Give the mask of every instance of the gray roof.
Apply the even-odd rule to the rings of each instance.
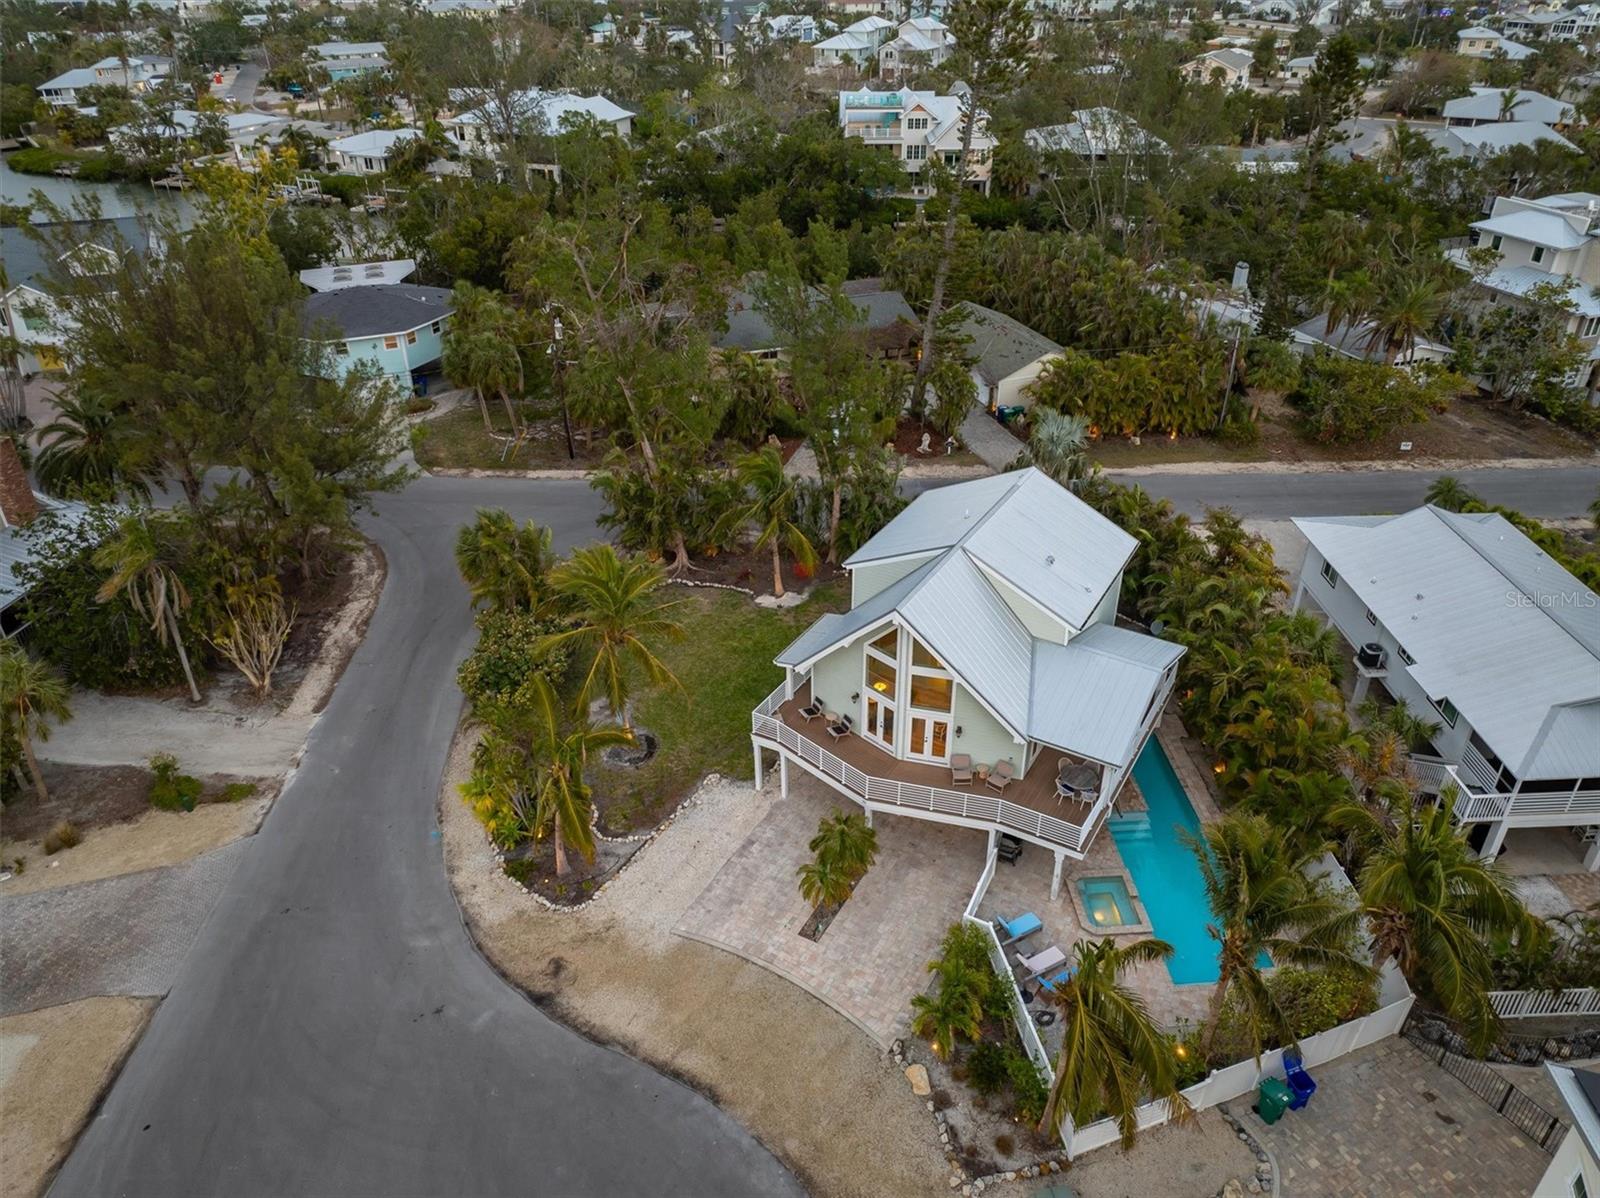
[[[15,574],[16,567],[32,560],[34,556],[34,542],[51,527],[72,527],[86,519],[90,511],[87,505],[77,501],[58,499],[34,492],[46,510],[27,525],[0,527],[0,611],[7,609],[26,594],[27,590]]]
[[[1569,220],[1557,212],[1525,208],[1473,222],[1470,227],[1483,233],[1505,236],[1558,250],[1580,248],[1592,236],[1574,227]]]
[[[1034,641],[1029,736],[1087,758],[1117,766],[1127,765],[1137,753],[1145,716],[1162,691],[1165,671],[1186,652],[1180,645],[1102,623],[1085,630],[1065,645]]]
[[[996,384],[1045,357],[1063,353],[1060,345],[1018,321],[994,310],[968,302],[956,306],[960,321],[959,331],[971,340],[966,352],[973,360],[973,367],[987,383]]]
[[[302,325],[308,332],[317,324],[328,322],[347,339],[406,332],[447,315],[452,311],[450,289],[403,283],[359,286],[312,294],[305,299],[302,310]]]
[[[1120,764],[1152,695],[1149,684],[1182,650],[1144,636],[1097,625],[1072,637],[1082,648],[1065,659],[1055,651],[1063,647],[1034,639],[1001,591],[1002,584],[1018,594],[1015,603],[1034,603],[1075,631],[1087,625],[1134,549],[1134,539],[1040,472],[1032,468],[925,492],[845,564],[849,566],[927,553],[928,558],[905,576],[846,613],[824,616],[775,658],[779,665],[802,668],[828,651],[893,617],[907,625],[973,694],[1019,739],[1031,737],[1098,759]],[[1089,678],[1096,682],[1088,691],[1070,681]],[[1086,721],[1085,704],[1099,714]],[[1064,668],[1069,682],[1055,677]]]
[[[760,310],[757,297],[749,290],[739,289],[730,293],[726,313],[727,330],[713,343],[719,348],[752,351],[782,348],[786,343]],[[899,320],[915,326],[917,318],[900,292],[882,289],[873,282],[871,289],[845,284],[843,290],[861,315],[861,327],[869,332],[890,329]],[[814,297],[819,303],[823,293],[814,290]]]
[[[1520,779],[1600,776],[1600,598],[1499,514],[1458,514],[1427,506],[1402,515],[1368,520],[1301,518],[1294,523],[1384,627],[1399,640],[1413,660],[1408,673],[1434,699],[1448,698],[1489,746]]]

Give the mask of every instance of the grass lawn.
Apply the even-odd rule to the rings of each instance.
[[[510,442],[490,436],[483,427],[481,412],[475,402],[417,426],[422,432],[416,448],[417,461],[426,468],[528,469],[573,467],[588,468],[597,465],[603,456],[603,446],[588,447],[575,433],[576,461],[568,457],[560,415],[534,417],[530,420],[531,434],[514,453],[506,451]],[[506,414],[490,409],[498,431],[506,436]]]
[[[639,701],[634,722],[659,737],[660,748],[653,760],[635,769],[600,766],[589,771],[604,830],[609,834],[652,827],[668,814],[708,772],[747,778],[754,776],[749,738],[750,712],[783,678],[771,659],[821,614],[848,608],[848,585],[837,581],[820,584],[805,604],[785,610],[762,609],[741,594],[675,587],[672,596],[683,601],[675,613],[687,635],[666,645],[661,655],[685,688],[652,691]]]

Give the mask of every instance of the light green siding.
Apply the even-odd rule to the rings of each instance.
[[[836,650],[819,660],[812,668],[812,695],[821,697],[830,711],[849,714],[859,722],[858,705],[851,705],[850,696],[859,692],[862,686],[863,650],[861,640],[852,644]]]
[[[957,726],[962,727],[962,735],[953,742],[953,751],[969,754],[976,764],[991,765],[1003,758],[1009,758],[1015,764],[1019,777],[1026,768],[1024,746],[1017,744],[1012,737],[986,708],[958,683],[955,695],[953,717]]]
[[[888,562],[862,565],[851,570],[852,586],[852,607],[858,606],[867,599],[904,577],[926,562],[932,554]]]
[[[1032,600],[1024,595],[1013,586],[986,570],[985,576],[1009,607],[1017,616],[1030,635],[1038,639],[1058,644],[1066,643],[1068,629],[1063,622],[1048,614]]]

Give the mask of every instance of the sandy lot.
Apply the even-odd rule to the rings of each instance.
[[[938,1149],[931,1116],[911,1094],[903,1076],[862,1033],[837,1013],[791,984],[737,957],[671,934],[679,917],[764,812],[771,795],[758,795],[745,783],[710,778],[675,821],[586,907],[576,912],[547,912],[497,869],[485,837],[454,789],[466,772],[470,742],[458,737],[440,799],[446,858],[470,927],[496,967],[562,1020],[675,1074],[709,1094],[785,1160],[815,1193],[833,1196],[924,1195],[947,1191],[948,1166]]]
[[[47,1183],[143,1029],[155,1007],[155,999],[101,998],[90,999],[0,1019],[0,1198],[30,1198],[43,1192]]]
[[[20,856],[25,862],[25,871],[0,884],[0,896],[17,895],[176,864],[255,832],[272,802],[270,795],[226,804],[205,804],[188,813],[148,810],[132,821],[88,830],[81,844],[46,857],[39,843],[6,841],[0,855],[8,865]]]

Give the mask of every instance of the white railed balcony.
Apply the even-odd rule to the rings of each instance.
[[[1060,818],[1036,807],[1013,801],[975,781],[971,789],[953,789],[892,774],[935,774],[949,771],[899,760],[866,744],[858,734],[850,733],[835,745],[866,765],[850,762],[789,722],[782,686],[752,711],[752,737],[778,750],[844,792],[872,806],[924,813],[947,822],[986,826],[1014,833],[1080,858],[1111,803],[1114,793],[1101,794],[1092,805],[1070,805],[1062,811],[1080,822]],[[1036,789],[1020,780],[1010,784],[1020,792]],[[820,720],[814,722],[818,736],[827,736]],[[1053,774],[1047,781],[1053,794]]]
[[[887,126],[854,125],[845,127],[846,136],[856,137],[868,142],[877,143],[899,143],[902,139],[902,131],[899,125]]]
[[[1537,781],[1524,784],[1524,789],[1515,793],[1490,789],[1482,780],[1487,769],[1475,770],[1468,768],[1465,759],[1460,767],[1435,759],[1421,759],[1413,757],[1410,763],[1411,774],[1421,792],[1438,794],[1447,786],[1454,786],[1458,793],[1454,815],[1459,823],[1497,822],[1503,820],[1537,826],[1557,826],[1567,823],[1582,823],[1600,819],[1600,789],[1582,789],[1579,782],[1570,789],[1551,791],[1528,789],[1540,785]],[[1482,759],[1469,749],[1469,753],[1481,763]],[[1495,785],[1494,775],[1490,774],[1490,786]]]

